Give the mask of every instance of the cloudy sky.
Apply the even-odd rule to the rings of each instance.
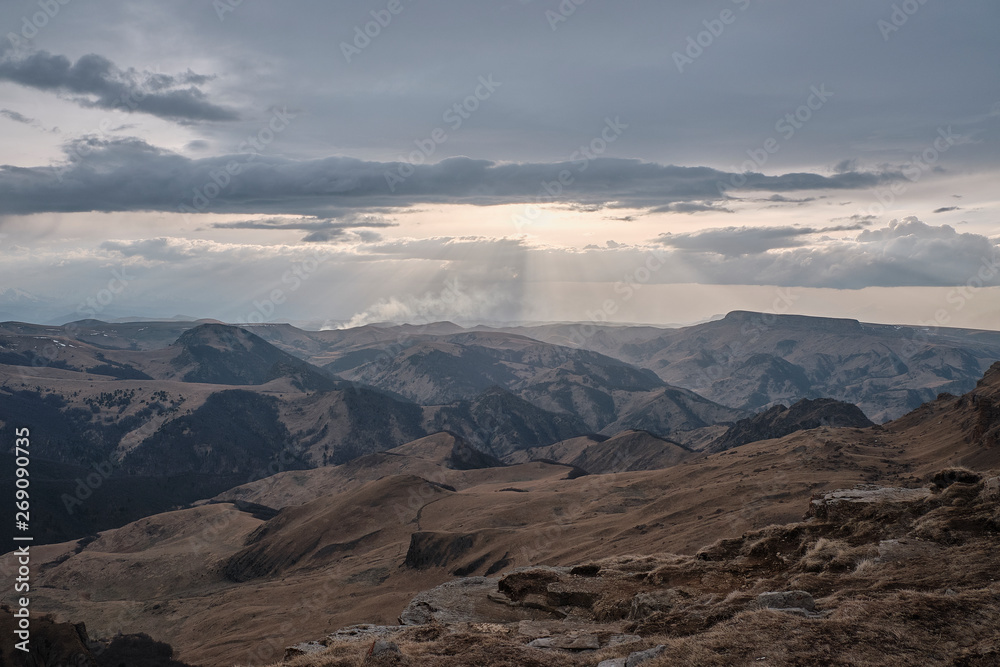
[[[692,322],[737,308],[850,317],[871,321],[1000,328],[1000,149],[1000,6],[993,0],[844,0],[833,4],[773,0],[630,0],[370,0],[350,3],[250,0],[6,0],[0,14],[0,317],[42,321],[184,314],[234,322],[289,321],[331,326],[389,320]]]

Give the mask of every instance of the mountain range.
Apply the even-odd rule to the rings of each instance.
[[[317,647],[359,656],[364,649],[349,638],[367,630],[335,631],[356,624],[426,628],[425,643],[444,639],[429,629],[443,624],[453,632],[485,632],[483,623],[510,624],[518,638],[541,622],[557,624],[536,637],[597,636],[592,651],[604,646],[611,626],[638,643],[684,621],[691,642],[740,620],[739,612],[770,583],[813,592],[819,609],[897,600],[900,584],[927,598],[948,585],[972,613],[988,613],[982,596],[998,594],[985,560],[1000,528],[984,471],[1000,469],[1000,362],[965,396],[943,395],[899,419],[873,426],[822,426],[715,452],[693,452],[638,431],[619,436],[624,461],[640,461],[638,469],[618,466],[594,475],[580,466],[599,459],[590,450],[615,439],[586,438],[549,447],[552,457],[501,466],[452,433],[438,434],[336,466],[284,472],[239,487],[189,508],[155,515],[85,540],[39,547],[38,610],[85,621],[92,636],[138,631],[174,644],[180,660],[205,665],[260,664],[282,658],[288,645],[331,636]],[[649,595],[679,596],[674,616],[649,616],[658,608],[634,610]],[[556,665],[585,654],[528,648],[510,635],[514,649]],[[883,561],[901,563],[881,575],[887,589],[855,591],[849,581],[870,581]],[[951,575],[922,564],[947,550],[958,568]],[[677,453],[647,471],[640,460],[655,450]],[[974,633],[966,647],[987,656],[987,635]],[[808,506],[823,508],[817,524],[798,524]],[[852,498],[860,514],[839,514],[838,498]],[[519,572],[543,567],[512,589]],[[906,575],[927,566],[927,582]],[[865,519],[867,506],[882,514],[876,523]],[[750,574],[761,583],[741,589]],[[516,604],[490,602],[506,595]],[[616,619],[636,620],[629,630]],[[481,624],[461,631],[462,621]],[[934,496],[953,485],[951,496]]]

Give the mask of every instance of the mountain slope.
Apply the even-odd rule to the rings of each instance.
[[[431,336],[425,334],[404,341],[400,347],[385,348],[381,340],[370,347],[357,346],[324,368],[345,378],[376,387],[425,405],[445,404],[479,395],[491,387],[500,386],[549,411],[573,415],[583,420],[591,430],[597,430],[617,418],[618,405],[632,393],[641,393],[662,387],[663,383],[654,374],[597,353],[551,345],[528,338],[499,332],[464,332],[455,334]]]
[[[665,436],[674,432],[687,431],[717,424],[729,423],[745,415],[744,411],[729,408],[704,398],[690,391],[673,387],[668,387],[633,396],[620,407],[618,418],[601,429],[601,432],[608,435],[631,429],[642,430]]]
[[[583,421],[573,416],[549,412],[499,387],[495,387],[470,400],[448,405],[424,408],[424,428],[429,431],[451,431],[462,437],[478,449],[491,452],[500,459],[515,450],[549,444],[587,433],[591,430]]]
[[[804,399],[789,407],[778,405],[751,417],[737,421],[720,437],[708,446],[705,451],[715,452],[757,441],[782,437],[796,431],[817,428],[822,426],[866,428],[875,424],[856,406],[831,399]]]
[[[752,579],[765,592],[773,582],[827,596],[830,582],[849,578],[866,597],[885,596],[898,620],[913,610],[913,589],[926,582],[946,599],[941,563],[959,563],[947,576],[956,576],[961,596],[985,584],[961,577],[995,574],[996,527],[972,538],[992,541],[975,562],[962,546],[968,534],[996,520],[996,497],[988,507],[979,503],[988,481],[955,483],[955,491],[933,492],[969,475],[960,471],[939,474],[950,465],[964,465],[979,471],[1000,470],[1000,363],[965,397],[944,396],[887,425],[865,428],[815,428],[709,455],[696,455],[663,470],[573,476],[567,466],[538,463],[466,471],[436,468],[449,476],[445,482],[403,474],[353,482],[324,496],[313,496],[266,521],[229,504],[217,504],[158,515],[102,535],[98,541],[33,547],[33,562],[38,565],[32,602],[35,610],[86,622],[95,634],[113,634],[127,618],[128,630],[172,640],[182,660],[211,667],[279,660],[286,645],[321,637],[351,623],[393,624],[417,593],[447,582],[476,583],[476,576],[510,575],[518,566],[573,566],[622,557],[614,593],[629,593],[623,586],[650,584],[679,591],[665,601],[686,611],[680,616],[656,617],[674,629],[692,621],[716,623],[711,610],[728,611],[746,595],[747,576],[761,568],[776,573],[810,563],[786,579]],[[811,499],[859,484],[886,484],[907,490],[886,497],[918,498],[919,512],[890,503],[861,505],[886,516],[862,515],[827,534],[830,514],[786,531],[767,526],[798,522]],[[901,577],[873,587],[869,578],[889,568],[915,572],[905,560],[861,563],[878,555],[868,547],[905,554],[908,548],[956,549],[947,561],[928,553],[927,578]],[[562,581],[562,570],[537,590],[543,606],[549,593],[564,601],[595,600],[588,585],[595,571],[591,566],[573,575],[573,588],[546,586]],[[775,618],[774,632],[829,621],[788,617],[769,611],[754,622]],[[435,460],[450,450],[447,434],[426,448]],[[581,450],[610,441],[587,437],[577,443]],[[503,608],[517,613],[552,615],[541,608]],[[599,610],[628,614],[632,605],[607,605]],[[327,471],[284,472],[284,480]],[[925,622],[939,628],[941,615],[930,614]],[[915,526],[922,541],[914,543],[907,532]],[[414,443],[410,457],[423,449]]]
[[[560,462],[590,474],[609,474],[634,471],[653,470],[668,468],[692,457],[696,454],[682,445],[640,430],[627,430],[612,437],[596,436],[584,436],[547,446],[514,452],[507,456],[507,460],[512,463],[536,460]]]

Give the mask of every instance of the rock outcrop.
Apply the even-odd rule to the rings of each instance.
[[[780,664],[794,654],[801,664],[833,664],[845,654],[874,665],[886,651],[914,656],[921,664],[960,665],[995,664],[995,630],[1000,620],[1000,585],[996,581],[995,554],[1000,542],[1000,484],[997,477],[950,468],[930,477],[936,482],[927,488],[863,487],[826,493],[815,498],[805,522],[770,526],[716,542],[694,555],[616,556],[575,567],[526,567],[499,577],[460,578],[416,595],[400,617],[400,626],[356,626],[328,636],[315,664],[346,666],[376,646],[395,644],[384,664],[497,665],[634,667],[643,664],[664,664],[664,656],[716,656],[703,664],[751,664],[761,659]],[[858,642],[865,636],[878,637],[878,641]]]

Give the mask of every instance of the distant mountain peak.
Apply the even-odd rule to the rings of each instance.
[[[185,370],[183,381],[237,385],[260,385],[281,377],[291,377],[295,385],[306,390],[330,390],[337,387],[333,377],[304,361],[281,350],[257,335],[238,327],[217,323],[205,323],[183,332],[173,345],[181,351],[172,361],[174,367]]]

